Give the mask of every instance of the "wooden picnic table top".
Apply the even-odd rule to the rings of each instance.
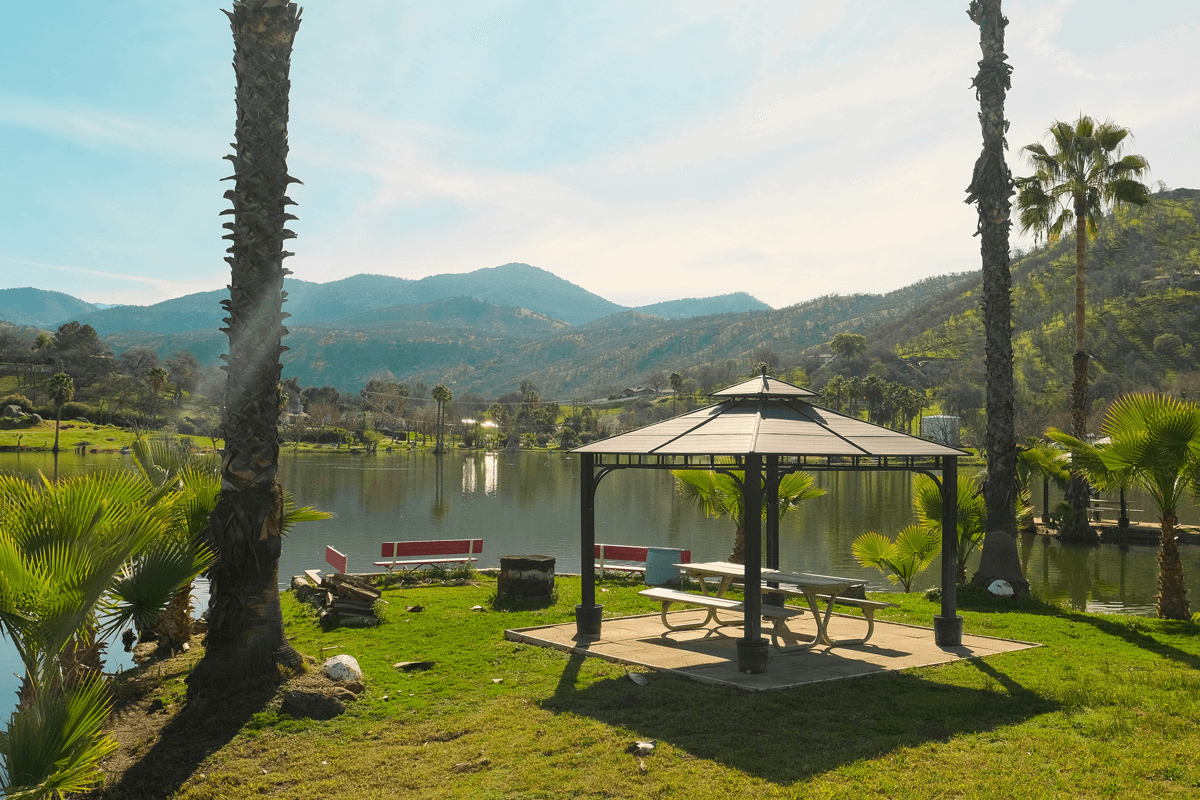
[[[760,580],[769,583],[791,584],[811,589],[834,590],[833,594],[839,594],[849,588],[866,585],[866,580],[806,573],[797,573],[765,569],[760,571]],[[698,576],[713,576],[736,579],[744,576],[744,565],[724,561],[720,562],[698,562],[684,563],[673,565],[691,574]]]

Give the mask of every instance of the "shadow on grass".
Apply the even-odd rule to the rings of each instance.
[[[896,750],[1008,726],[1057,710],[1061,705],[1026,688],[1007,673],[977,659],[967,661],[984,675],[984,689],[953,686],[902,673],[753,694],[695,683],[672,675],[649,675],[650,685],[641,687],[622,678],[598,681],[581,689],[576,686],[584,655],[571,655],[553,695],[541,704],[548,711],[581,715],[634,733],[637,738],[665,742],[677,749],[779,785],[791,785],[857,760],[876,758]]]
[[[274,696],[276,687],[266,684],[251,691],[238,694],[235,702],[224,702],[216,709],[209,702],[206,707],[187,707],[163,728],[157,742],[126,770],[116,784],[105,788],[96,796],[124,800],[137,800],[172,796],[195,774],[208,757],[229,743],[252,717],[265,708]]]
[[[1069,612],[1060,612],[1067,619],[1073,622],[1086,624],[1105,634],[1119,638],[1126,642],[1166,659],[1172,660],[1192,669],[1200,669],[1200,655],[1188,652],[1160,641],[1139,628],[1138,618],[1134,617],[1118,620],[1092,615]],[[1177,629],[1179,633],[1193,635],[1200,632],[1200,628],[1192,622],[1159,622]]]

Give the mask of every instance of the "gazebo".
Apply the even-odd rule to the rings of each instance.
[[[648,426],[574,449],[581,457],[581,516],[580,539],[582,598],[576,609],[577,637],[592,638],[600,636],[603,606],[596,604],[594,561],[596,490],[602,479],[613,471],[627,469],[696,469],[743,472],[744,507],[749,510],[761,508],[763,491],[768,499],[765,537],[767,569],[779,568],[778,487],[781,477],[795,471],[905,471],[927,474],[940,484],[943,505],[941,614],[933,618],[936,644],[951,647],[962,643],[962,618],[956,612],[957,518],[957,461],[966,452],[812,405],[813,392],[764,373],[712,394],[717,403]],[[761,635],[763,533],[760,513],[745,514],[744,635],[737,643],[738,671],[765,672],[768,642]]]

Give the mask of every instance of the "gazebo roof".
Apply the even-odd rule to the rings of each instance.
[[[712,394],[723,401],[661,422],[574,449],[575,453],[630,455],[760,455],[858,457],[922,456],[927,457],[967,455],[964,451],[910,435],[812,405],[807,399],[816,393],[764,374]]]

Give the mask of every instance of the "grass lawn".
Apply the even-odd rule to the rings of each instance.
[[[60,452],[71,452],[82,442],[88,442],[88,450],[105,453],[117,452],[123,447],[129,446],[136,438],[133,432],[117,426],[63,421],[60,429],[59,444]],[[0,427],[0,447],[15,449],[19,444],[20,450],[51,450],[54,442],[55,428],[54,420],[50,419],[36,425],[21,425],[9,427]],[[210,440],[200,437],[192,437],[198,446],[206,447],[211,446]]]
[[[185,767],[168,791],[181,798],[280,796],[292,798],[488,798],[817,797],[1010,798],[1195,797],[1200,790],[1200,641],[1196,624],[1084,614],[1035,603],[1021,612],[983,604],[963,611],[966,632],[1045,643],[1034,650],[774,693],[748,694],[648,672],[649,686],[636,685],[619,665],[505,641],[503,629],[573,620],[580,580],[559,578],[556,602],[548,607],[504,610],[495,604],[495,581],[481,577],[477,586],[388,589],[381,628],[321,631],[311,610],[286,593],[283,612],[294,647],[321,660],[338,653],[352,654],[363,668],[367,689],[345,714],[327,722],[293,718],[268,706]],[[165,717],[180,706],[183,678],[195,653],[158,665],[152,696],[166,704]],[[606,616],[655,611],[632,582],[603,582]],[[920,596],[887,595],[901,606],[878,616],[927,626],[938,608]],[[657,740],[657,749],[639,763],[626,746],[643,739]],[[403,673],[391,664],[424,659],[436,664],[426,672]]]

